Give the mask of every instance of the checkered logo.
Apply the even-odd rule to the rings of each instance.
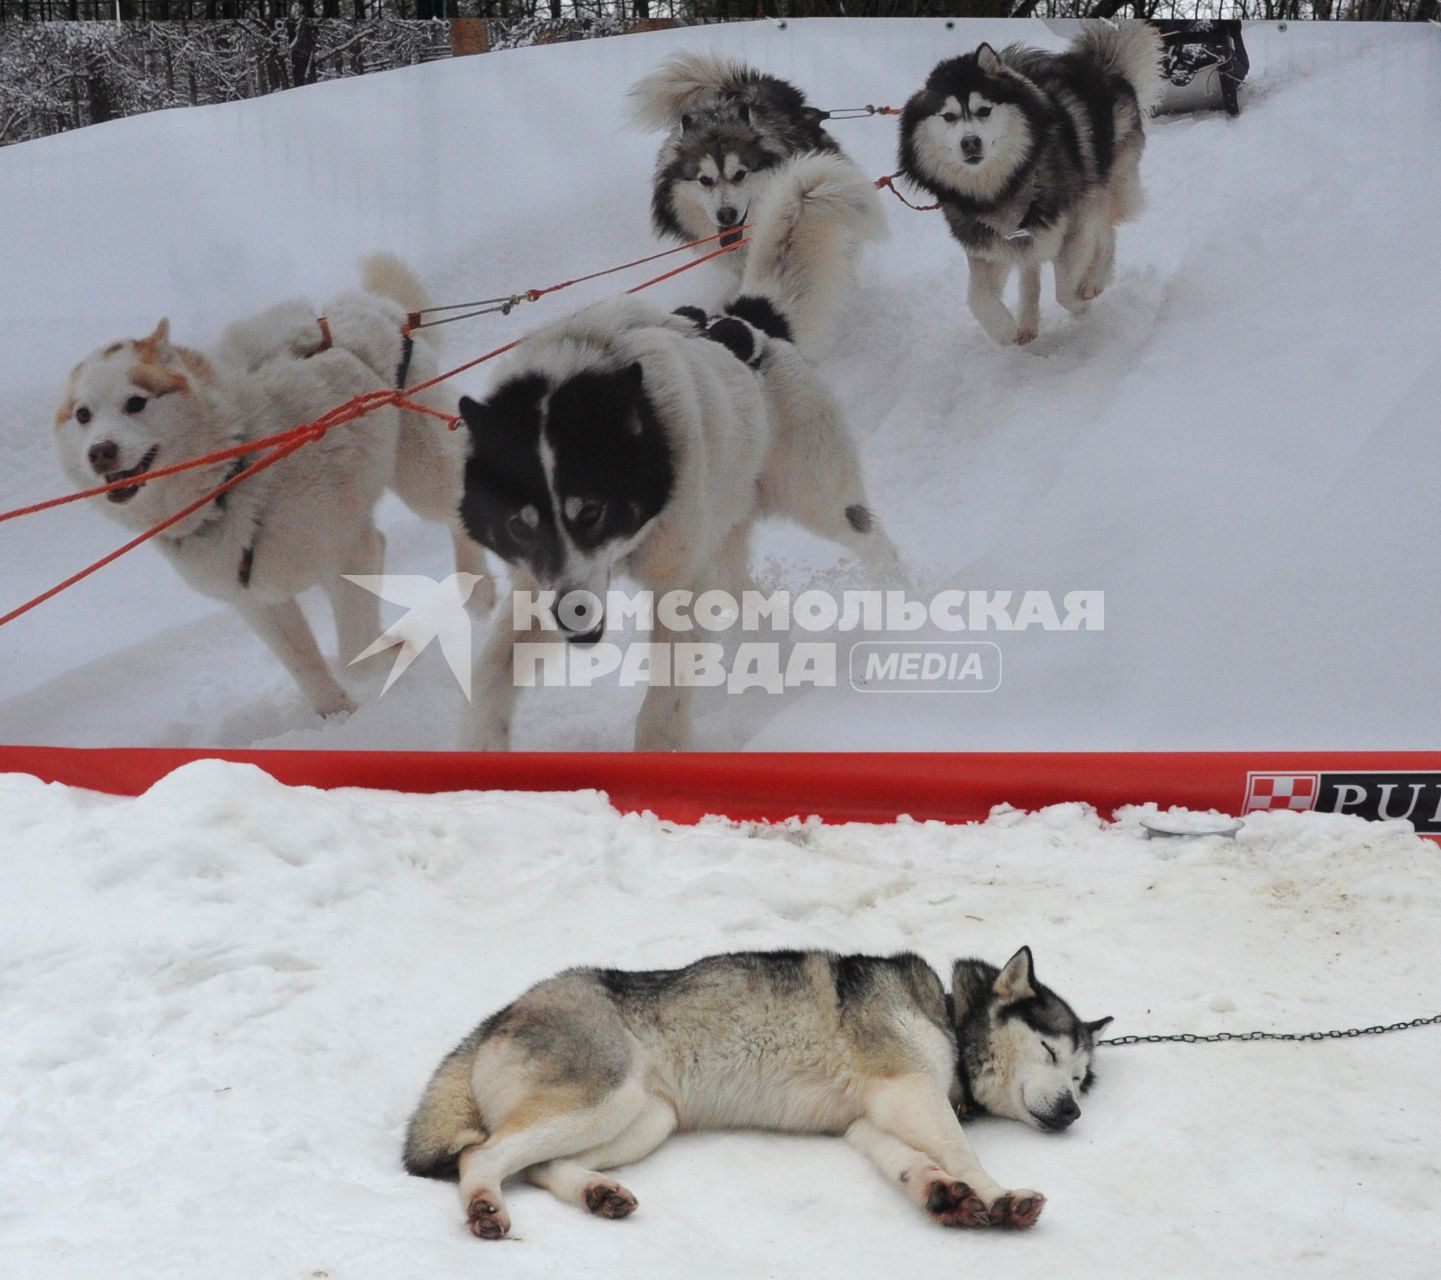
[[[1248,776],[1248,788],[1244,812],[1284,810],[1300,811],[1314,809],[1318,798],[1320,779],[1319,773],[1289,774],[1251,772]]]

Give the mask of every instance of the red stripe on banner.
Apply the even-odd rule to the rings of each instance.
[[[829,821],[887,822],[901,815],[954,822],[981,820],[1000,802],[1030,810],[1061,802],[1084,801],[1106,815],[1122,805],[1147,802],[1240,813],[1245,803],[1250,772],[1289,774],[1383,771],[1441,773],[1441,752],[1081,753],[725,753],[458,753],[276,750],[246,751],[139,748],[87,749],[0,745],[0,772],[20,772],[51,782],[125,795],[139,794],[176,767],[209,758],[255,764],[283,783],[324,788],[359,787],[426,793],[470,790],[605,791],[616,808],[689,823],[714,813],[741,820],[778,820],[817,815]]]

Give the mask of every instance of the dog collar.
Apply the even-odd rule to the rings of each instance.
[[[225,512],[230,491],[226,490],[216,496],[211,505],[215,514],[209,514],[199,525],[178,537],[167,539],[172,546],[179,546],[190,539],[201,535],[211,528]],[[254,554],[254,541],[243,549],[237,576],[242,587],[249,587]],[[243,455],[232,460],[224,478],[224,484],[234,480],[249,464],[248,458]]]

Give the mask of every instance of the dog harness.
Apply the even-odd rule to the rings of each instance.
[[[686,306],[678,309],[672,314],[684,317],[695,326],[699,337],[719,343],[750,369],[759,371],[766,349],[766,334],[746,320],[733,315],[724,315],[712,318],[699,308]]]
[[[395,386],[397,390],[403,389],[408,378],[414,350],[414,340],[408,332],[402,331],[402,349],[395,376]],[[255,536],[242,550],[237,573],[237,580],[242,588],[248,588],[252,577],[255,554],[260,532],[257,528]],[[328,318],[320,315],[317,320],[322,342],[310,355],[316,355],[335,346]],[[225,476],[226,483],[235,479],[250,464],[250,459],[243,455],[234,459]],[[202,533],[214,523],[213,517],[182,537],[171,541],[176,545]],[[225,511],[229,494],[228,490],[217,495],[213,504],[219,514]]]
[[[403,390],[407,382],[414,349],[414,340],[409,330],[409,319],[406,325],[402,327],[402,350],[395,374],[394,385],[396,390]],[[318,354],[335,347],[328,317],[322,315],[316,319],[321,333],[321,345],[309,355]]]

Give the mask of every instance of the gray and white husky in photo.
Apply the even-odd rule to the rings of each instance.
[[[91,499],[111,518],[135,530],[147,529],[184,508],[261,456],[262,451],[143,483],[146,472],[309,423],[355,395],[422,381],[437,372],[436,357],[425,338],[406,338],[406,314],[425,305],[421,287],[405,266],[389,255],[375,255],[362,264],[362,290],[337,297],[322,314],[304,301],[285,303],[231,326],[208,354],[172,342],[167,320],[146,338],[115,342],[88,355],[71,373],[55,423],[59,459],[70,480],[80,489],[131,478],[139,482]],[[152,540],[191,587],[234,606],[291,674],[315,711],[323,716],[354,708],[322,654],[295,597],[313,585],[325,589],[334,610],[342,663],[358,655],[381,634],[379,598],[342,576],[383,574],[384,539],[373,523],[373,509],[388,486],[418,515],[452,529],[458,569],[479,579],[472,597],[478,607],[494,597],[483,550],[465,535],[458,516],[466,441],[423,413],[386,407],[339,428],[224,493]],[[446,393],[436,387],[418,401],[440,409]]]
[[[637,83],[630,91],[633,119],[644,128],[668,132],[656,161],[651,205],[653,226],[660,235],[687,242],[720,234],[719,240],[698,247],[699,254],[741,241],[744,227],[769,187],[790,159],[809,153],[821,153],[854,167],[822,124],[824,113],[808,105],[803,93],[791,83],[720,55],[683,51]],[[870,195],[878,210],[867,235],[844,245],[836,264],[850,272],[863,239],[885,233],[878,195]],[[749,245],[719,259],[738,275],[743,273]],[[818,331],[805,336],[808,343],[822,345],[828,335]]]
[[[1109,283],[1114,270],[1117,225],[1136,217],[1143,204],[1139,165],[1145,142],[1144,120],[1162,91],[1159,35],[1147,22],[1089,22],[1060,55],[1013,44],[998,53],[985,43],[975,53],[941,62],[905,107],[901,120],[900,169],[913,183],[934,195],[969,261],[969,307],[988,335],[1000,344],[1028,344],[1038,335],[1042,265],[1054,264],[1056,301],[1069,312],[1080,316]],[[1006,306],[1002,293],[1012,268],[1020,271],[1019,313]]]
[[[795,343],[831,321],[843,273],[836,268],[845,243],[868,234],[878,216],[866,178],[836,156],[814,152],[787,165],[752,211],[755,238],[740,294],[722,317],[671,313],[633,297],[601,303],[528,336],[495,373],[487,399],[459,402],[472,439],[461,511],[470,535],[512,565],[515,590],[556,592],[559,620],[571,641],[593,644],[605,631],[603,611],[591,605],[567,618],[567,598],[603,602],[613,577],[624,574],[659,599],[668,591],[725,590],[738,599],[749,583],[751,525],[766,514],[786,517],[855,553],[886,583],[902,577],[897,554],[868,506],[857,456],[841,408]],[[508,748],[515,697],[514,646],[555,639],[533,616],[521,628],[504,608],[475,669],[470,749]],[[635,745],[640,750],[685,749],[690,739],[690,686],[655,682],[648,689],[636,726]],[[662,646],[689,638],[658,621],[651,640]]]
[[[403,1162],[411,1174],[457,1181],[469,1230],[482,1239],[499,1239],[512,1228],[501,1184],[515,1174],[599,1216],[621,1219],[637,1209],[636,1196],[602,1171],[638,1161],[676,1131],[739,1129],[843,1135],[905,1196],[942,1226],[1028,1228],[1046,1202],[1035,1190],[1009,1189],[983,1169],[957,1117],[981,1111],[1049,1131],[1065,1130],[1079,1117],[1097,1035],[1111,1019],[1086,1022],[1036,977],[1030,951],[1024,947],[1001,969],[976,959],[955,962],[949,995],[936,971],[914,954],[878,957],[803,950],[724,954],[677,969],[649,973],[578,967],[540,983],[480,1024],[438,1065],[409,1123]]]

